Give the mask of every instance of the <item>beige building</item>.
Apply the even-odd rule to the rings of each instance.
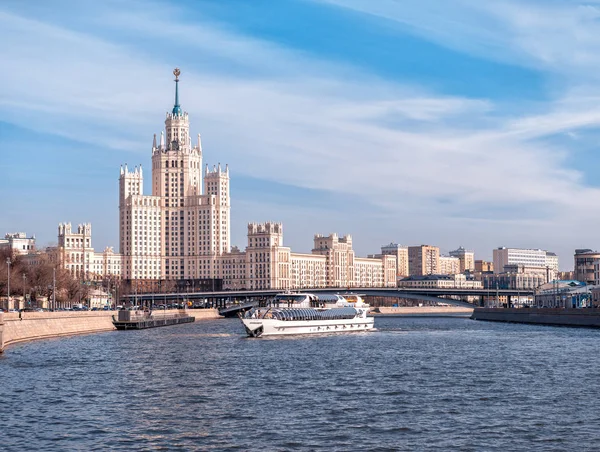
[[[326,287],[396,287],[396,281],[397,263],[394,255],[384,255],[379,258],[364,258],[356,257],[352,244],[352,238],[349,234],[341,237],[334,233],[327,236],[319,234],[314,235],[314,246],[311,253],[326,257]]]
[[[596,285],[600,284],[600,252],[594,251],[590,249],[576,249],[574,257],[574,280]]]
[[[34,253],[36,249],[36,241],[35,236],[27,237],[27,234],[23,232],[16,233],[6,233],[4,239],[0,239],[0,249],[9,249],[13,252],[20,255],[25,255]]]
[[[409,276],[409,266],[408,247],[400,245],[396,243],[391,243],[381,247],[381,255],[392,255],[396,257],[397,267],[397,276],[400,277]]]
[[[291,258],[290,289],[295,290],[305,288],[326,288],[326,268],[327,260],[326,256],[313,254],[291,253]]]
[[[248,245],[246,249],[247,277],[249,284],[248,289],[290,289],[290,273],[291,249],[283,246],[283,227],[281,223],[274,223],[268,222],[259,224],[254,223],[248,224]]]
[[[144,195],[142,166],[130,171],[126,165],[121,168],[119,183],[119,228],[123,278],[136,280],[187,279],[222,279],[224,289],[296,289],[322,287],[395,287],[398,268],[396,255],[387,255],[374,259],[355,257],[350,236],[338,237],[336,233],[329,236],[315,235],[312,254],[293,253],[283,245],[283,226],[279,223],[252,223],[248,225],[248,244],[244,251],[230,245],[230,213],[229,170],[227,166],[223,169],[220,164],[203,170],[203,151],[199,134],[195,146],[191,142],[188,115],[179,104],[179,70],[175,69],[175,102],[172,110],[166,114],[165,129],[158,138],[154,136],[152,148],[152,195]],[[93,258],[73,256],[77,265],[81,258],[86,262]],[[404,261],[409,261],[406,253]]]
[[[219,259],[224,289],[242,289],[257,290],[264,289],[297,290],[308,288],[343,287],[394,287],[396,283],[396,256],[386,255],[377,258],[365,258],[355,257],[352,247],[352,238],[348,235],[340,238],[336,233],[326,237],[319,234],[315,235],[313,254],[292,253],[289,247],[283,246],[283,227],[281,223],[249,223],[248,228],[248,244],[244,253],[236,248],[231,252],[223,254]]]
[[[462,274],[446,275],[428,275],[410,276],[398,281],[398,287],[407,288],[445,288],[478,289],[482,288],[482,282]]]
[[[438,247],[427,245],[421,245],[419,246],[408,246],[409,266],[409,272],[411,276],[418,276],[432,274],[440,274],[440,255]]]
[[[314,246],[311,253],[326,256],[326,287],[348,287],[350,282],[354,279],[354,260],[355,256],[352,245],[352,238],[349,234],[340,238],[336,233],[325,236],[318,234],[314,235]]]
[[[58,246],[46,249],[51,261],[69,271],[74,277],[84,280],[99,280],[108,277],[121,278],[122,272],[122,255],[115,253],[111,247],[107,247],[101,252],[95,252],[92,243],[92,229],[89,223],[78,225],[77,230],[73,231],[71,223],[61,223],[58,227]]]
[[[88,292],[87,302],[89,308],[99,308],[101,309],[106,307],[110,307],[112,303],[112,298],[110,293],[97,289],[93,289]]]
[[[494,268],[493,263],[488,261],[480,260],[476,260],[475,263],[475,272],[480,273],[482,273],[493,272]]]
[[[439,274],[446,275],[452,275],[461,273],[460,268],[461,268],[460,261],[459,257],[445,256],[439,256]]]
[[[175,102],[172,111],[166,114],[165,127],[158,142],[155,134],[152,147],[152,196],[143,195],[143,175],[141,166],[130,172],[127,167],[121,168],[120,185],[120,249],[123,256],[123,277],[127,279],[204,279],[220,277],[223,263],[219,258],[230,251],[230,216],[229,171],[227,166],[223,171],[220,164],[212,169],[202,167],[203,153],[199,134],[196,144],[192,144],[189,128],[189,117],[179,104],[178,86],[180,73],[177,68],[174,72],[175,78]]]
[[[246,251],[240,251],[238,247],[234,246],[229,253],[222,256],[219,261],[220,265],[220,274],[223,280],[223,288],[229,290],[235,290],[246,289],[249,285],[246,272],[247,265],[246,260]]]
[[[456,257],[460,260],[460,270],[459,268],[460,273],[464,273],[465,271],[474,272],[475,270],[475,265],[474,252],[466,249],[461,246],[457,249],[449,252],[449,256]]]

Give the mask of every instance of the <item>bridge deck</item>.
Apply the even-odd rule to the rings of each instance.
[[[462,297],[472,296],[477,297],[487,297],[492,298],[498,296],[514,297],[519,296],[533,296],[535,292],[530,290],[502,289],[498,290],[476,289],[457,289],[451,288],[443,289],[371,288],[360,288],[323,288],[303,289],[298,291],[303,293],[328,294],[358,294],[368,296],[414,299],[461,306],[473,306],[473,304],[460,300],[444,298],[449,296]],[[152,300],[156,303],[167,302],[180,302],[184,300],[201,300],[205,299],[222,301],[223,306],[226,300],[246,300],[258,298],[269,298],[284,291],[280,289],[269,289],[267,290],[245,290],[209,292],[175,293],[159,293],[128,295],[122,298],[131,301],[135,300],[147,302]]]

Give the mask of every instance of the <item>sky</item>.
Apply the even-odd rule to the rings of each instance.
[[[3,0],[0,7],[0,232],[23,231],[36,236],[39,246],[55,243],[58,222],[92,223],[94,248],[118,247],[118,181],[120,164],[146,167],[145,194],[150,194],[151,140],[164,129],[165,113],[173,107],[173,67],[181,68],[180,102],[189,115],[191,136],[201,133],[205,164],[230,164],[232,244],[245,248],[247,222],[278,221],[284,224],[284,244],[299,252],[311,252],[313,234],[352,234],[356,255],[366,256],[388,243],[438,245],[443,254],[460,246],[476,251],[476,258],[489,259],[498,246],[540,248],[558,253],[561,269],[572,269],[574,248],[600,248],[597,226],[600,219],[599,143],[600,129],[600,1],[536,0],[422,0],[411,2],[388,0],[318,0],[92,1]]]

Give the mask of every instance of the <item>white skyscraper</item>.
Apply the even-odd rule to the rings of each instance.
[[[121,168],[120,181],[120,251],[123,256],[123,278],[128,279],[201,279],[218,277],[218,257],[230,250],[230,216],[229,171],[227,166],[223,171],[220,164],[211,170],[206,165],[203,181],[202,148],[199,133],[194,146],[190,138],[188,113],[182,111],[179,101],[178,87],[180,71],[175,68],[175,102],[172,111],[166,114],[165,131],[161,133],[158,144],[155,134],[152,149],[152,196],[143,195],[143,175],[141,166],[130,172],[126,166]]]

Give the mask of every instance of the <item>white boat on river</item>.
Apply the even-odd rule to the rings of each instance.
[[[357,295],[319,295],[296,293],[283,293],[276,296],[269,307],[253,308],[240,317],[248,335],[252,337],[279,335],[335,333],[372,330],[374,326],[374,317],[367,317],[370,307]]]

